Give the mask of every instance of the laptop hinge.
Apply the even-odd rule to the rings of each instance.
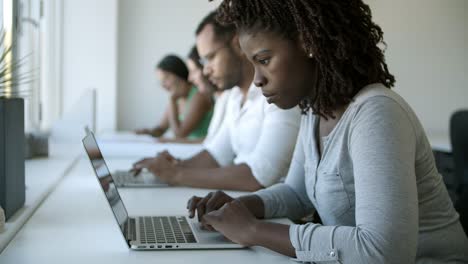
[[[136,222],[134,218],[128,218],[128,219],[125,224],[125,229],[126,237],[128,242],[132,241],[136,241],[137,237],[136,232]]]

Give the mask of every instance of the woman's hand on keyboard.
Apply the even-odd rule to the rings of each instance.
[[[196,212],[200,223],[201,223],[203,228],[210,230],[214,230],[211,226],[206,224],[203,220],[204,215],[216,210],[220,209],[225,204],[230,202],[235,199],[220,190],[215,192],[211,192],[203,198],[202,197],[194,196],[189,200],[187,204],[187,208],[189,212],[189,218],[193,218]]]
[[[225,237],[234,242],[244,246],[251,246],[256,244],[255,237],[257,227],[260,222],[241,201],[236,199],[226,203],[219,209],[206,214],[203,217],[203,221],[206,225],[210,226],[215,230],[223,234]]]

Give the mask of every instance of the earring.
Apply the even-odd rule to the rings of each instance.
[[[311,53],[309,53],[308,56],[309,58],[313,58],[313,54]]]

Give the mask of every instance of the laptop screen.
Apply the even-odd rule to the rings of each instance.
[[[126,209],[121,199],[110,172],[105,162],[101,152],[99,148],[93,133],[89,132],[83,140],[84,147],[87,153],[99,182],[105,194],[110,206],[119,225],[123,233],[125,224],[128,218],[128,214]]]

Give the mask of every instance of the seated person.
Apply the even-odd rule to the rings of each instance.
[[[216,87],[221,90],[231,89],[227,102],[225,116],[221,127],[212,140],[204,144],[204,150],[190,159],[179,161],[166,152],[161,153],[155,158],[146,158],[133,165],[136,171],[146,168],[154,174],[170,184],[204,188],[254,191],[271,185],[277,182],[288,170],[298,133],[300,116],[300,112],[297,107],[289,110],[282,110],[267,101],[262,95],[261,90],[253,85],[254,69],[241,50],[239,44],[239,40],[234,26],[224,27],[215,20],[215,13],[210,13],[201,23],[196,32],[197,49],[203,62],[203,72]]]
[[[195,197],[187,204],[192,218],[196,210],[203,224],[224,234],[229,239],[245,246],[263,246],[291,257],[296,257],[298,262],[330,263],[468,263],[468,241],[441,177],[436,168],[431,148],[422,126],[412,109],[399,95],[390,89],[395,84],[395,77],[389,72],[382,49],[383,35],[381,28],[372,22],[370,8],[360,0],[343,1],[339,0],[315,1],[275,0],[224,0],[218,10],[221,22],[237,25],[242,50],[255,66],[255,84],[261,88],[264,94],[279,94],[271,100],[285,110],[300,104],[303,112],[300,131],[291,165],[285,182],[235,200],[222,192],[213,193],[203,198]],[[287,217],[291,219],[298,219],[315,211],[321,216],[322,224],[314,223],[285,225],[261,221],[257,218]]]
[[[171,139],[161,138],[158,142],[167,143],[171,143],[175,142],[177,143],[198,144],[203,142],[206,143],[210,141],[219,130],[223,121],[229,93],[230,90],[219,90],[202,74],[203,68],[200,62],[200,58],[195,45],[191,49],[186,62],[189,72],[189,81],[195,85],[201,93],[205,94],[214,98],[215,102],[213,113],[206,137],[197,139]]]
[[[203,74],[203,66],[200,62],[200,58],[196,46],[193,46],[191,50],[188,57],[187,64],[189,71],[189,80],[197,86],[202,93],[206,93],[214,96],[215,104],[212,118],[209,126],[207,135],[203,141],[205,144],[211,141],[219,130],[224,119],[226,110],[227,100],[231,90],[220,90],[215,87]]]
[[[136,131],[137,134],[148,134],[156,137],[160,137],[170,128],[176,139],[185,138],[193,139],[204,138],[207,133],[212,114],[213,106],[213,102],[210,95],[199,92],[188,79],[189,73],[186,65],[179,57],[172,55],[168,55],[161,60],[156,68],[156,72],[163,88],[169,92],[169,105],[159,125],[151,129],[141,129]]]

